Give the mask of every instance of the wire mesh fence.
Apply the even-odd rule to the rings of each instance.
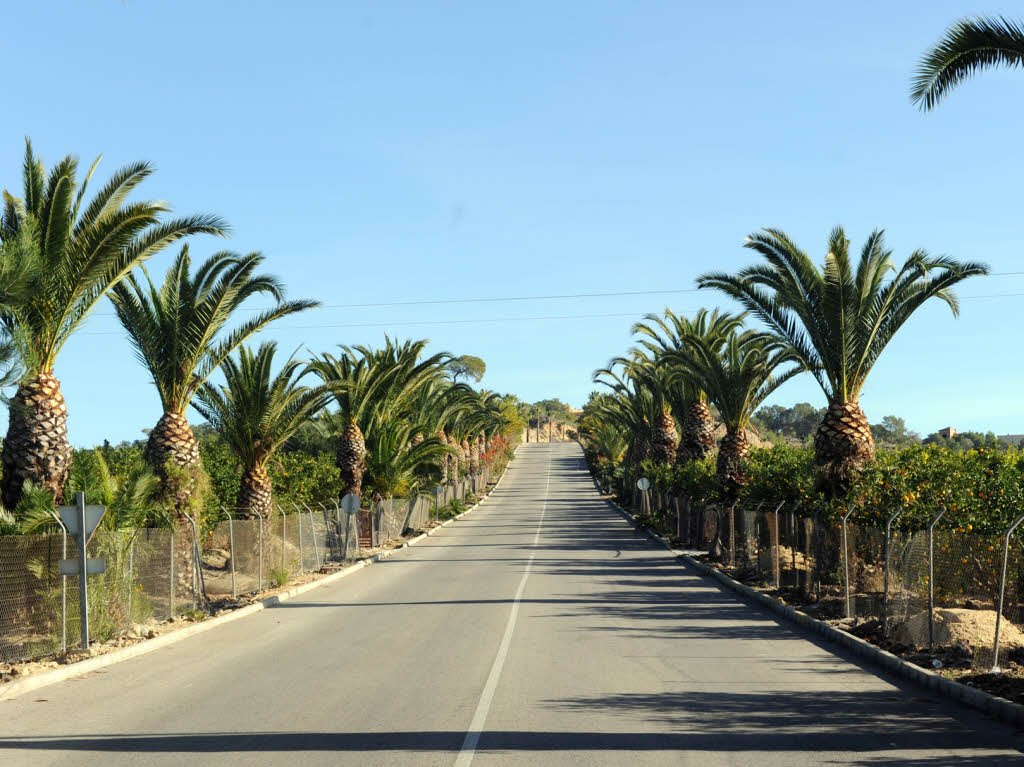
[[[272,517],[244,517],[234,510],[221,509],[208,515],[208,527],[194,531],[187,522],[170,529],[98,530],[88,544],[87,557],[105,560],[105,573],[87,576],[90,641],[104,642],[149,622],[170,620],[217,603],[283,585],[295,575],[337,566],[362,556],[366,547],[383,546],[430,523],[438,507],[483,492],[489,478],[486,473],[445,486],[440,496],[426,495],[377,501],[366,513],[346,514],[335,499],[278,509]],[[78,577],[59,575],[59,561],[75,557],[75,540],[63,531],[51,534],[0,536],[0,661],[9,663],[48,656],[81,646]]]
[[[812,608],[820,617],[870,622],[878,637],[897,646],[934,650],[952,647],[971,654],[973,666],[986,670],[998,665],[997,640],[1000,654],[1019,652],[1024,658],[1024,540],[1011,528],[1000,535],[984,535],[965,528],[942,528],[937,517],[927,529],[903,530],[900,513],[892,515],[887,526],[858,525],[842,520],[823,519],[815,511],[768,503],[746,507],[699,506],[688,499],[653,490],[633,495],[633,505],[650,525],[685,546],[706,551],[744,581],[785,595],[787,602]]]

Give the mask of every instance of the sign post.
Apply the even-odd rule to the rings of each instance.
[[[343,558],[347,557],[350,530],[353,523],[353,516],[358,513],[360,502],[359,496],[348,492],[342,499],[341,504],[342,510],[347,516],[347,521],[345,531],[344,551]],[[359,532],[357,528],[356,542],[358,551]]]
[[[78,555],[77,559],[64,559],[59,562],[59,571],[61,575],[78,576],[80,580],[79,587],[81,642],[83,651],[89,651],[88,602],[87,575],[105,573],[105,559],[87,559],[86,547],[106,512],[106,507],[94,505],[86,506],[84,493],[77,492],[75,506],[63,506],[58,509],[62,521],[77,543]]]
[[[645,477],[640,477],[636,483],[637,488],[641,490],[641,513],[650,513],[650,506],[647,492],[651,484],[649,479]]]

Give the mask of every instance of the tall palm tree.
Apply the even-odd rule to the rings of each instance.
[[[238,348],[237,357],[227,357],[221,364],[225,385],[204,384],[192,405],[224,438],[238,457],[243,469],[236,506],[246,517],[257,513],[265,517],[273,513],[272,483],[266,468],[279,449],[284,446],[302,425],[309,422],[329,401],[330,393],[323,387],[311,387],[300,384],[307,371],[303,362],[290,358],[275,376],[272,371],[277,343],[264,341],[255,352],[243,345]]]
[[[948,28],[940,39],[920,60],[912,81],[911,100],[923,110],[929,111],[935,108],[957,85],[981,71],[998,67],[1019,68],[1024,66],[1024,25],[1001,16],[980,17],[960,19]]]
[[[695,340],[712,349],[721,349],[730,333],[742,326],[745,315],[734,315],[701,309],[691,319],[666,309],[663,317],[651,313],[631,328],[633,333],[640,336],[639,343],[658,359],[666,352],[684,349],[690,341]],[[708,405],[706,393],[690,379],[677,377],[669,380],[666,375],[665,396],[681,426],[681,436],[676,457],[677,463],[702,460],[713,453],[715,448],[715,423]]]
[[[100,159],[95,161],[80,182],[77,159],[69,154],[48,172],[26,140],[22,198],[5,191],[3,212],[0,218],[0,239],[4,244],[17,243],[37,262],[29,281],[26,300],[14,309],[3,307],[1,319],[9,334],[20,341],[25,372],[14,398],[3,453],[3,475],[0,487],[3,505],[12,510],[20,500],[26,479],[51,492],[56,502],[61,502],[73,452],[67,438],[67,409],[54,368],[58,355],[72,335],[81,327],[103,297],[138,265],[179,238],[198,233],[223,234],[226,226],[218,217],[206,214],[165,220],[168,204],[148,201],[127,202],[127,198],[154,170],[148,163],[134,163],[117,170],[109,181],[87,203],[86,190]]]
[[[858,404],[859,395],[870,371],[889,342],[908,319],[926,301],[933,297],[943,300],[958,317],[959,304],[952,287],[971,276],[987,274],[988,267],[978,262],[961,262],[945,256],[932,256],[923,250],[915,250],[898,270],[894,266],[891,251],[886,249],[881,229],[872,233],[863,247],[855,270],[850,261],[849,240],[838,226],[830,233],[824,265],[820,268],[781,230],[767,229],[749,236],[744,245],[761,255],[767,263],[747,267],[737,274],[709,273],[698,278],[699,286],[720,289],[759,317],[815,376],[828,400],[828,409],[815,437],[816,463],[819,469],[819,486],[829,494],[844,494],[853,475],[864,463],[874,459],[874,443],[867,418]],[[896,271],[887,282],[886,275],[890,270]]]
[[[753,413],[779,386],[806,369],[794,351],[781,344],[775,336],[761,332],[732,330],[722,346],[706,344],[698,339],[692,339],[683,350],[666,352],[666,363],[678,367],[697,382],[718,410],[726,430],[719,447],[716,471],[716,479],[727,500],[734,502],[745,482],[742,463],[750,448],[747,431]]]
[[[147,457],[157,474],[170,483],[175,466],[189,474],[200,470],[199,445],[185,415],[188,407],[208,379],[242,343],[276,319],[320,305],[309,300],[285,301],[282,283],[272,275],[255,273],[265,258],[257,252],[244,255],[224,251],[213,254],[192,275],[188,245],[184,245],[167,272],[163,286],[157,288],[144,270],[141,282],[132,275],[115,287],[112,297],[117,315],[128,334],[139,360],[148,368],[160,397],[163,413],[148,438]],[[230,331],[225,327],[247,298],[266,293],[278,303],[271,308],[262,310]],[[193,492],[187,477],[181,489],[167,489],[183,503]]]

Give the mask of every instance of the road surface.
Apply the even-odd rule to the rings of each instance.
[[[140,658],[0,704],[0,764],[20,767],[96,765],[245,765],[531,765],[758,765],[871,765],[996,767],[1024,764],[1021,736],[976,714],[939,701],[917,687],[901,686],[682,567],[664,549],[639,536],[596,494],[576,444],[524,444],[500,487],[480,509],[425,541],[334,585]]]

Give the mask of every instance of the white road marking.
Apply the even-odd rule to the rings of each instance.
[[[518,615],[520,602],[535,558],[535,553],[531,553],[515,596],[506,627],[494,661],[456,762],[454,767],[469,767],[473,760],[508,652]],[[542,509],[532,546],[537,547],[547,507],[551,472],[551,456],[548,452],[548,468]]]

